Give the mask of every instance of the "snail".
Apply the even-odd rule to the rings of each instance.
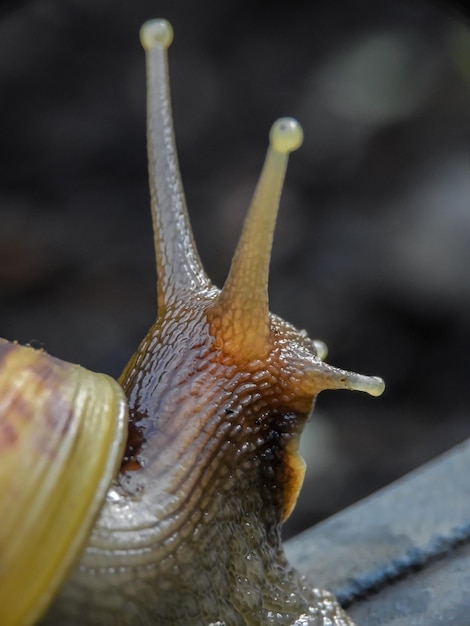
[[[149,171],[158,281],[158,317],[117,381],[55,358],[42,351],[0,339],[0,623],[4,626],[58,625],[62,626],[133,625],[251,626],[255,625],[352,626],[352,622],[331,593],[315,588],[286,563],[280,536],[281,525],[293,509],[304,476],[304,463],[298,451],[299,438],[319,392],[324,389],[352,389],[379,396],[384,388],[383,380],[341,370],[325,363],[326,347],[268,311],[267,284],[272,238],[289,153],[301,146],[302,130],[296,119],[282,118],[272,126],[266,159],[228,276],[221,290],[211,284],[198,257],[186,209],[173,132],[166,52],[174,36],[169,22],[153,19],[142,26],[141,39],[147,58]]]

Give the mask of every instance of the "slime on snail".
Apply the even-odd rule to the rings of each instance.
[[[302,144],[302,130],[296,119],[282,118],[272,126],[267,156],[226,281],[221,290],[212,285],[201,263],[189,224],[173,133],[166,52],[173,39],[172,27],[164,20],[153,20],[142,26],[141,39],[147,57],[149,174],[158,281],[158,317],[117,382],[27,347],[0,339],[0,496],[18,505],[9,507],[0,527],[0,574],[0,622],[5,626],[57,625],[66,626],[163,625],[224,626],[353,626],[333,595],[302,578],[285,560],[280,535],[281,524],[293,510],[303,479],[305,465],[298,451],[299,438],[319,392],[324,389],[352,389],[379,396],[384,388],[383,380],[341,370],[325,363],[326,347],[269,312],[267,289],[272,239],[288,156]],[[23,451],[16,473],[29,476],[29,482],[13,480],[10,469],[19,450]]]

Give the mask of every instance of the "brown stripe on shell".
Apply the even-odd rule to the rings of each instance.
[[[42,353],[37,360],[32,363],[30,370],[31,374],[37,378],[41,385],[47,388],[49,396],[44,415],[44,423],[52,430],[60,429],[61,435],[65,435],[69,428],[74,409],[73,402],[75,384],[71,386],[70,376],[76,367],[46,354]]]
[[[33,422],[29,428],[34,430],[30,435],[30,452],[53,459],[57,452],[57,440],[66,436],[73,422],[74,412],[73,400],[75,396],[77,379],[73,372],[79,368],[61,361],[40,350],[5,341],[0,339],[0,387],[2,395],[0,399],[0,450],[4,451],[18,444],[19,440],[23,437],[22,431],[28,423]]]
[[[0,414],[0,451],[14,446],[18,440],[18,432],[9,422],[3,421]]]

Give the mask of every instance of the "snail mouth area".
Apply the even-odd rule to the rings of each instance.
[[[299,415],[284,407],[281,407],[274,411],[269,411],[255,418],[251,436],[242,446],[252,447],[251,455],[244,460],[245,465],[252,464],[252,478],[257,481],[257,489],[260,495],[266,515],[266,525],[283,523],[290,515],[294,507],[304,479],[305,471],[305,463],[299,452],[299,442],[305,419],[304,415]],[[270,517],[269,511],[273,511],[274,519]]]

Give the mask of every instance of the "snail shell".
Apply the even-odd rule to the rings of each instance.
[[[120,386],[112,378],[57,359],[40,350],[22,346],[0,339],[0,492],[1,496],[0,535],[0,619],[2,626],[33,623],[48,604],[83,547],[121,460],[127,433],[127,400]]]

